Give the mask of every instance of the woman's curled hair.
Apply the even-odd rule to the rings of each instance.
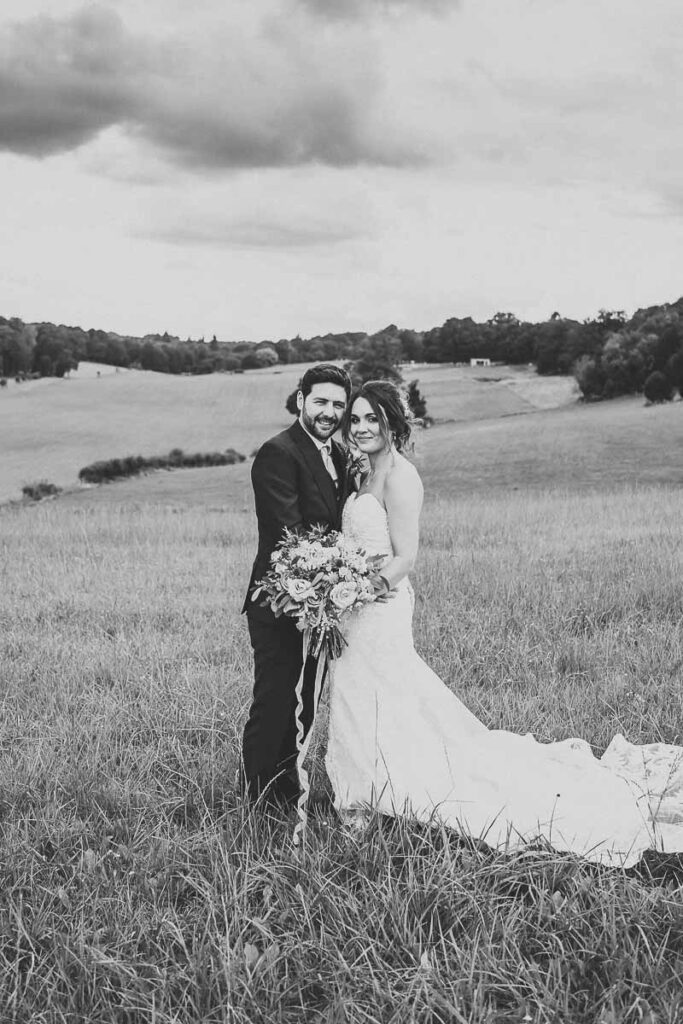
[[[369,403],[378,419],[380,433],[387,445],[393,443],[399,452],[404,451],[409,446],[413,420],[407,401],[402,392],[394,382],[387,380],[372,380],[364,383],[352,393],[344,426],[343,432],[346,440],[349,441],[350,418],[353,405],[357,398],[363,398]]]

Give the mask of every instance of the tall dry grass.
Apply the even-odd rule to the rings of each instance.
[[[507,857],[461,841],[451,834],[378,819],[357,835],[330,820],[314,819],[302,858],[292,856],[289,822],[248,816],[234,790],[239,735],[249,697],[252,660],[238,609],[252,553],[253,527],[249,513],[144,507],[65,508],[54,504],[0,513],[0,654],[2,665],[0,756],[0,1017],[1,1021],[314,1022],[677,1022],[682,1019],[683,919],[680,864],[653,857],[631,873],[593,868],[570,857],[535,852]],[[425,509],[415,629],[419,649],[436,670],[488,724],[534,733],[542,739],[581,734],[600,750],[616,730],[635,740],[683,742],[681,492],[644,488],[589,495],[551,494],[432,500]],[[319,737],[315,785],[324,789]]]

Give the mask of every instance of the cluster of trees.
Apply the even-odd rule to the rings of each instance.
[[[535,323],[520,321],[513,313],[498,313],[488,321],[479,323],[469,317],[448,319],[442,326],[425,332],[422,341],[420,358],[427,362],[468,362],[473,358],[488,358],[495,362],[510,364],[535,364],[540,374],[569,374],[579,356],[594,349],[611,330],[620,330],[624,323],[624,314],[601,311],[597,318],[580,322],[562,317],[556,312],[546,321]]]
[[[303,339],[299,336],[274,342],[219,341],[215,336],[208,342],[204,340],[181,339],[167,333],[133,337],[96,329],[85,329],[49,323],[27,324],[17,318],[0,318],[0,377],[62,376],[76,368],[81,360],[123,367],[129,367],[175,374],[204,374],[216,372],[236,372],[283,364],[357,358],[370,340],[383,338],[387,334],[396,341],[398,352],[411,351],[414,346],[401,344],[401,339],[420,338],[417,332],[400,330],[393,325],[370,339],[366,332],[346,333]]]
[[[132,337],[104,331],[44,323],[27,324],[17,318],[0,318],[0,377],[35,375],[63,376],[81,360],[174,373],[204,374],[219,371],[237,372],[280,364],[341,360],[351,365],[358,380],[380,373],[390,376],[398,365],[412,362],[461,363],[477,357],[510,364],[534,364],[539,374],[574,374],[587,400],[643,391],[653,373],[661,375],[648,390],[670,396],[681,387],[683,371],[683,300],[639,310],[629,319],[623,312],[602,310],[596,317],[578,321],[555,314],[540,323],[523,322],[511,313],[499,313],[483,323],[469,317],[448,319],[442,326],[421,332],[390,325],[374,334],[351,332],[255,343],[180,339],[167,333]]]
[[[670,400],[677,390],[683,398],[683,298],[676,303],[639,310],[619,331],[611,331],[592,351],[581,353],[572,369],[585,399],[593,400],[643,392],[648,400],[654,402]]]
[[[17,318],[0,318],[0,376],[24,378],[33,375],[62,377],[71,370],[76,369],[81,360],[123,367],[131,367],[175,374],[187,373],[198,374],[253,368],[275,364],[280,361],[272,346],[256,346],[251,343],[221,343],[214,339],[210,342],[188,340],[184,341],[167,333],[135,337],[94,329],[87,330],[49,323],[27,324]]]
[[[477,324],[469,318],[448,320],[443,326],[425,334],[423,344],[423,358],[428,361],[464,362],[474,357],[485,357],[510,364],[533,363],[538,374],[574,374],[585,399],[595,400],[643,392],[650,401],[670,400],[677,389],[683,397],[683,298],[677,302],[638,310],[630,319],[621,311],[601,310],[597,317],[578,322],[555,313],[546,321],[539,323],[524,323],[511,314],[498,314],[484,324]]]

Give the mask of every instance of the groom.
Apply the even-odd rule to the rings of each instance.
[[[251,802],[261,799],[283,807],[295,804],[299,794],[296,760],[295,690],[303,662],[302,635],[291,617],[275,617],[271,609],[251,600],[252,587],[270,569],[270,556],[286,528],[305,530],[317,523],[337,530],[349,483],[344,449],[331,438],[340,425],[350,396],[351,382],[345,370],[330,364],[319,364],[305,371],[297,396],[299,417],[290,428],[266,441],[256,454],[251,473],[258,527],[258,549],[242,611],[246,612],[254,659],[254,686],[252,703],[243,738],[243,766],[245,791]],[[317,660],[308,657],[304,677],[304,730],[308,733],[314,717],[313,694]]]

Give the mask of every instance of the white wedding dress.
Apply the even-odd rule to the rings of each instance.
[[[326,766],[339,811],[372,807],[385,814],[439,822],[497,848],[511,850],[540,839],[558,851],[570,851],[596,862],[626,866],[636,863],[647,849],[683,852],[683,748],[662,744],[635,747],[618,735],[599,761],[583,739],[544,744],[530,736],[489,729],[472,714],[415,652],[412,635],[413,592],[406,578],[388,602],[369,605],[350,617],[345,633],[348,644],[331,669],[329,732]],[[342,531],[370,554],[392,554],[386,512],[372,494],[350,496],[343,511]]]

